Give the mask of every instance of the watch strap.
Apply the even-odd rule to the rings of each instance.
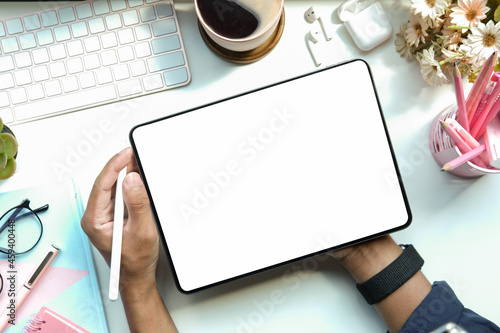
[[[398,289],[420,270],[424,263],[423,259],[412,245],[401,245],[403,251],[397,258],[381,271],[367,281],[356,286],[358,290],[365,299],[369,305],[377,303],[384,299]]]

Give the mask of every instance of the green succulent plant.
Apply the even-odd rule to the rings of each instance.
[[[16,169],[16,162],[15,157],[17,154],[18,148],[18,144],[16,138],[11,133],[3,132],[4,126],[2,119],[0,117],[0,180],[7,179],[13,175]]]

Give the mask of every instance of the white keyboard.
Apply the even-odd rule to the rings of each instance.
[[[0,116],[6,124],[16,124],[39,119],[174,88],[189,84],[191,77],[175,10],[171,0],[97,0],[75,2],[70,5],[34,13],[20,17],[0,21]]]

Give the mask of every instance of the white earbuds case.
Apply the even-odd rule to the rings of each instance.
[[[343,21],[347,29],[358,48],[364,51],[369,51],[386,40],[391,37],[393,29],[388,16],[380,3],[373,0],[347,0],[337,8],[337,14],[340,20]]]

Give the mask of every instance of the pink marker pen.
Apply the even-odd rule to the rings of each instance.
[[[33,272],[31,273],[26,281],[20,288],[20,289],[17,293],[17,300],[14,299],[10,301],[14,306],[14,319],[15,317],[15,312],[17,312],[31,292],[35,287],[38,283],[52,262],[59,251],[59,248],[52,244],[49,248],[41,262],[37,266]],[[3,332],[9,321],[14,320],[11,316],[11,309],[7,308],[0,318],[0,331]]]

